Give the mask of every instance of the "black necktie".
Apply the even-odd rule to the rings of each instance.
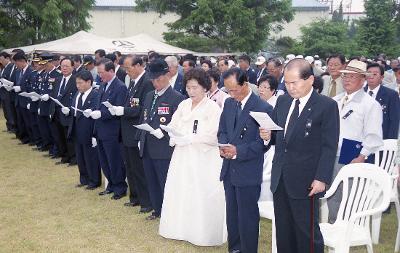
[[[83,106],[83,97],[84,93],[80,93],[80,95],[78,99],[77,108],[78,109],[82,110]],[[77,111],[76,114],[77,115],[81,112]]]
[[[299,99],[296,99],[295,102],[295,106],[290,117],[287,127],[285,135],[285,137],[289,138],[291,133],[298,118],[299,114],[299,106],[300,102]]]
[[[66,79],[67,78],[63,77],[62,86],[61,84],[60,90],[58,95],[60,96],[64,90],[65,88],[66,83]]]
[[[371,90],[367,93],[372,97],[374,93],[373,94],[373,90],[372,92]]]
[[[236,127],[237,124],[239,120],[240,116],[242,112],[242,103],[239,101],[238,100],[236,107],[235,123],[234,127]]]

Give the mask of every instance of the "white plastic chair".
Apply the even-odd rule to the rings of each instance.
[[[330,188],[326,193],[323,199],[331,197],[336,191],[339,185],[342,183],[343,191],[342,198],[335,224],[323,223],[319,224],[324,239],[325,245],[330,248],[330,252],[343,253],[348,253],[351,246],[355,246],[366,245],[368,253],[372,253],[373,249],[369,225],[370,221],[370,216],[384,211],[390,203],[392,178],[384,171],[375,165],[363,163],[345,165],[339,172]]]
[[[275,149],[273,145],[264,156],[265,162],[264,160],[263,177],[263,181],[261,187],[261,191],[260,198],[258,203],[260,215],[261,217],[266,218],[272,220],[272,253],[277,253],[276,245],[275,222],[274,214],[273,199],[272,194],[270,190],[271,172],[272,166],[272,162]]]
[[[384,145],[381,150],[375,153],[375,164],[386,172],[393,178],[391,183],[392,189],[390,202],[394,202],[395,204],[398,223],[399,223],[400,219],[400,205],[398,195],[397,182],[398,172],[395,166],[395,161],[397,153],[397,139],[389,139],[384,141]],[[382,214],[378,213],[372,217],[372,240],[374,244],[378,244],[379,240],[381,220]],[[396,239],[395,252],[399,251],[399,240],[400,239]],[[399,238],[400,228],[398,224],[397,238]]]

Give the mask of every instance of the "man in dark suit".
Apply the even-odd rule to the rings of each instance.
[[[50,100],[50,96],[55,88],[57,80],[62,76],[51,62],[54,56],[54,55],[47,53],[42,53],[40,56],[41,62],[40,60],[39,64],[44,66],[45,70],[42,76],[39,76],[40,87],[39,88],[41,97],[38,108],[38,122],[39,130],[41,135],[42,143],[42,151],[49,151],[49,156],[54,159],[59,157],[57,148],[56,147],[53,135],[51,134],[50,111],[50,107],[52,100]]]
[[[110,60],[114,63],[115,69],[115,74],[120,81],[124,83],[125,83],[125,78],[127,74],[124,69],[122,69],[117,60],[117,58],[115,54],[113,53],[109,53],[111,54],[108,54],[104,57]]]
[[[72,58],[72,59],[74,63],[74,68],[73,73],[74,75],[85,69],[82,63],[82,57],[79,55],[74,55]]]
[[[169,146],[169,138],[168,134],[160,129],[161,124],[166,125],[169,123],[180,102],[184,100],[183,95],[176,91],[169,85],[168,69],[168,65],[163,59],[155,59],[149,65],[149,77],[152,81],[155,91],[149,92],[146,97],[144,102],[143,111],[140,122],[149,124],[154,130],[153,132],[139,131],[140,139],[140,154],[143,158],[144,170],[151,201],[154,212],[146,219],[151,220],[159,218],[161,214],[161,209],[163,201],[165,183],[172,154],[173,148]]]
[[[75,187],[81,187],[86,186],[86,189],[93,190],[101,185],[101,170],[96,145],[97,145],[96,141],[93,137],[94,121],[89,114],[84,115],[83,112],[88,109],[93,110],[97,107],[99,91],[92,88],[93,78],[90,72],[86,70],[82,70],[76,74],[76,84],[78,91],[74,96],[72,102],[70,122],[68,130],[68,139],[74,139],[76,156],[80,176],[79,180],[80,182]]]
[[[383,129],[383,139],[397,139],[398,137],[400,114],[400,103],[399,94],[395,91],[382,85],[382,83],[384,76],[384,70],[383,66],[377,63],[373,63],[367,66],[367,72],[369,73],[367,76],[367,85],[364,89],[367,93],[378,101],[382,108],[383,118],[382,131]]]
[[[247,81],[247,77],[246,72],[238,68],[233,68],[224,73],[224,84],[231,97],[225,101],[224,108],[220,120],[218,134],[218,142],[222,144],[228,144],[228,146],[220,147],[220,155],[224,158],[221,172],[220,179],[224,184],[226,203],[228,238],[228,248],[230,252],[257,252],[258,245],[259,225],[259,211],[257,203],[260,195],[265,148],[258,132],[259,126],[256,122],[249,114],[250,111],[255,111],[268,113],[272,113],[272,106],[262,100],[252,92]]]
[[[127,206],[141,206],[140,212],[145,213],[150,212],[152,209],[143,168],[143,163],[139,153],[137,133],[137,128],[133,125],[138,125],[143,108],[144,100],[147,94],[154,89],[150,80],[148,79],[147,74],[144,68],[144,62],[140,57],[134,56],[136,57],[127,57],[124,61],[124,65],[127,66],[127,72],[131,79],[126,100],[124,106],[114,106],[109,109],[110,113],[117,116],[121,116],[121,131],[123,147],[123,155],[130,193],[129,195],[130,201],[124,205]]]
[[[30,114],[28,106],[30,99],[19,95],[17,95],[15,99],[15,105],[17,109],[17,122],[19,134],[22,143],[26,144],[32,141],[32,134],[31,129]],[[13,87],[14,92],[18,94],[22,92],[30,92],[30,81],[29,77],[33,70],[27,62],[26,55],[22,52],[18,52],[13,56],[13,60],[14,60],[17,67],[16,76],[16,81]]]
[[[177,58],[174,56],[167,56],[165,59],[169,67],[169,71],[168,75],[170,79],[170,84],[173,89],[177,91],[183,95],[187,97],[187,93],[183,83],[183,76],[178,70],[179,64]]]
[[[55,164],[62,164],[69,163],[70,166],[76,165],[76,160],[74,146],[73,142],[67,140],[68,129],[71,119],[70,108],[73,97],[77,91],[75,75],[72,75],[74,62],[69,58],[63,58],[60,63],[61,67],[62,76],[56,80],[56,84],[51,94],[51,97],[58,100],[63,106],[62,107],[53,101],[50,103],[49,116],[51,123],[51,127],[52,135],[57,146],[60,155],[63,159]]]
[[[6,120],[6,123],[7,131],[11,132],[15,132],[16,128],[16,122],[15,124],[16,118],[15,119],[16,115],[12,112],[16,109],[12,108],[15,106],[11,103],[11,92],[10,94],[11,89],[9,87],[10,91],[3,87],[1,87],[0,90],[1,102],[3,109],[4,116]],[[5,67],[1,70],[0,74],[0,78],[3,78],[9,81],[11,80],[11,72],[12,74],[14,68],[14,64],[11,63],[11,55],[5,52],[1,52],[0,55],[0,63]]]
[[[273,131],[272,136],[270,131],[260,130],[261,137],[271,145],[275,145],[275,153],[273,161],[271,179],[271,190],[273,194],[275,217],[277,248],[279,253],[301,253],[310,252],[311,241],[314,245],[314,253],[324,253],[324,243],[319,227],[319,200],[331,180],[337,149],[339,134],[339,120],[338,107],[335,101],[314,91],[312,86],[314,79],[311,65],[303,59],[294,59],[285,66],[284,76],[288,93],[279,97],[272,116],[273,121],[285,130],[279,131]],[[313,223],[313,229],[309,230]]]
[[[239,65],[240,69],[246,72],[247,79],[249,83],[251,83],[255,85],[257,84],[257,72],[250,66],[251,62],[251,58],[249,56],[244,54],[239,57]]]
[[[97,140],[100,164],[104,174],[108,181],[108,184],[106,190],[99,193],[99,195],[104,195],[113,193],[112,199],[117,200],[125,196],[126,196],[127,185],[125,181],[126,174],[122,159],[120,137],[120,117],[111,114],[108,109],[103,103],[107,101],[114,106],[124,106],[127,95],[127,89],[124,83],[117,78],[115,74],[115,66],[113,62],[108,59],[101,59],[98,68],[98,72],[103,82],[99,89],[99,98],[96,106],[96,110],[90,112],[90,116],[96,120],[94,134]]]

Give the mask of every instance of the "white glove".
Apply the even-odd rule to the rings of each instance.
[[[115,116],[115,111],[114,106],[109,108],[108,109],[111,115]]]
[[[192,142],[193,137],[190,133],[189,135],[187,135],[179,137],[174,137],[174,141],[177,146],[186,146],[191,144]]]
[[[38,108],[38,115],[40,115],[40,108]]]
[[[27,104],[27,109],[30,110],[30,104]]]
[[[62,107],[61,112],[62,110],[62,113],[66,116],[68,116],[70,112],[70,109],[67,107]]]
[[[159,128],[158,128],[155,130],[150,132],[150,134],[151,134],[157,138],[160,139],[164,137],[164,135],[161,129]]]
[[[35,96],[32,96],[31,99],[34,103],[35,102],[39,100],[39,98]]]
[[[120,116],[124,115],[124,107],[120,106],[113,106],[114,110],[115,110],[115,114],[116,116]]]
[[[4,86],[4,87],[9,93],[12,89],[13,91],[13,86]]]
[[[13,88],[16,93],[17,91],[17,93],[21,91],[21,87],[19,86],[14,86]]]
[[[91,117],[96,120],[97,119],[101,118],[101,112],[98,110],[94,110],[96,111],[92,111],[90,114]]]
[[[83,115],[87,118],[89,118],[91,116],[92,110],[91,109],[87,109],[83,111]]]
[[[97,146],[97,142],[96,138],[92,137],[92,147],[96,147]]]
[[[50,95],[46,94],[41,96],[41,100],[46,101],[48,101],[50,97],[48,96]]]

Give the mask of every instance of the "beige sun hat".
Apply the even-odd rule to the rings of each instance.
[[[364,62],[357,60],[351,60],[347,65],[345,69],[344,70],[340,70],[341,73],[352,73],[361,74],[366,76],[367,74],[367,64]]]

